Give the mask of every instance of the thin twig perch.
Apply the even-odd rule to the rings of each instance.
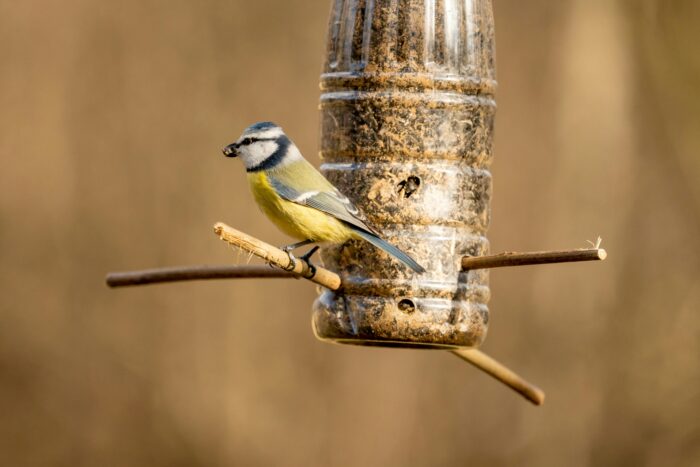
[[[179,266],[130,271],[107,273],[106,282],[109,287],[120,287],[193,280],[249,278],[299,278],[298,274],[261,265],[222,265],[218,266],[206,265],[198,266]],[[598,260],[604,260],[608,253],[603,249],[588,249],[584,250],[573,250],[517,253],[513,252],[507,252],[495,255],[481,256],[468,256],[462,258],[462,266],[463,270],[564,262]]]
[[[497,255],[477,256],[463,256],[461,265],[463,270],[529,265],[553,263],[586,261],[599,260],[604,260],[607,255],[606,250],[599,248],[585,249],[554,251],[524,252],[525,253],[509,252],[505,252]]]
[[[477,349],[450,351],[455,355],[466,361],[507,385],[527,399],[537,405],[541,405],[544,400],[544,393],[538,388],[527,381],[505,366]],[[222,223],[217,223],[214,228],[215,233],[223,240],[260,257],[282,268],[290,268],[290,262],[287,253],[273,246],[259,240]],[[324,268],[316,266],[316,274],[312,277],[308,277],[308,264],[302,260],[297,259],[296,267],[294,271],[305,278],[332,290],[338,290],[341,285],[341,280],[338,275]]]
[[[219,266],[207,265],[180,266],[132,271],[109,273],[106,277],[106,284],[111,287],[120,287],[180,281],[243,278],[288,278],[292,277],[299,278],[296,274],[265,265],[223,265]]]

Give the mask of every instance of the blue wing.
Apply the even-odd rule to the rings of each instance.
[[[267,179],[277,194],[285,200],[322,211],[342,221],[362,238],[393,256],[408,266],[416,272],[422,273],[426,270],[412,258],[395,246],[385,241],[366,223],[358,209],[351,203],[349,199],[340,193],[319,173],[309,164],[310,168],[319,176],[313,176],[312,183],[304,184],[315,188],[307,188],[303,191],[296,190],[280,179],[279,174],[268,174]]]
[[[328,188],[324,187],[318,190],[310,189],[303,191],[296,190],[273,175],[268,174],[267,178],[270,184],[278,195],[284,199],[298,204],[313,208],[326,213],[338,219],[343,221],[351,226],[375,235],[378,235],[371,227],[367,225],[360,212],[351,202],[348,198],[341,194],[324,178],[324,181],[328,184]]]

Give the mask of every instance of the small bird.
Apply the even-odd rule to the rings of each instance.
[[[275,225],[285,233],[301,241],[283,248],[294,264],[294,258],[291,251],[299,247],[314,243],[342,243],[350,239],[363,239],[386,252],[418,273],[424,273],[425,269],[404,252],[381,238],[377,232],[367,224],[359,210],[304,158],[298,149],[279,126],[271,122],[259,122],[248,127],[237,141],[225,147],[222,152],[228,157],[240,156],[245,166],[251,191],[260,208]],[[308,260],[319,247],[315,246],[303,259]]]

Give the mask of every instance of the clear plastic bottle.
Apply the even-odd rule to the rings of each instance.
[[[324,290],[314,304],[313,326],[317,337],[344,343],[447,348],[479,345],[485,337],[488,321],[488,270],[460,273],[460,258],[465,255],[482,255],[488,252],[487,230],[489,218],[493,124],[495,108],[494,34],[491,1],[483,0],[334,0],[331,13],[326,61],[321,80],[321,141],[322,171],[327,178],[359,206],[376,230],[427,268],[426,274],[417,274],[365,242],[355,241],[321,250],[325,266],[340,273],[345,288],[338,292]]]

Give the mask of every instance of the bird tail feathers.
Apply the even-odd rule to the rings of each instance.
[[[409,267],[414,271],[418,273],[422,273],[426,270],[412,258],[395,246],[373,234],[350,225],[348,225],[356,234],[376,247],[383,250]]]

